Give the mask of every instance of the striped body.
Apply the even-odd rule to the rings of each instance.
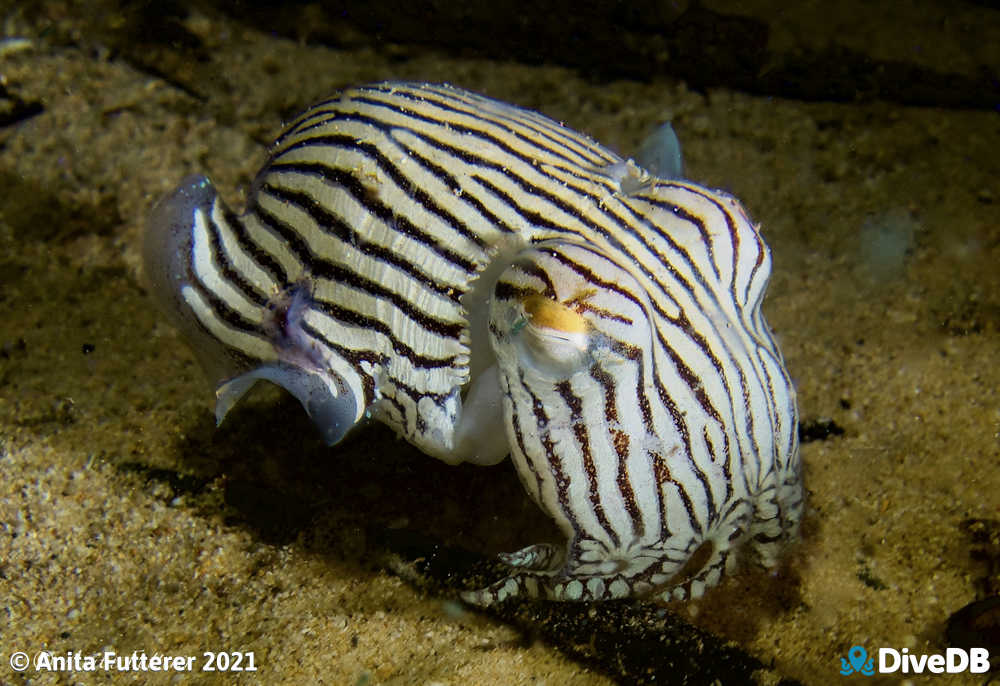
[[[633,163],[541,115],[444,85],[385,83],[351,89],[308,110],[286,128],[254,184],[245,215],[232,215],[204,177],[191,179],[155,209],[145,244],[150,280],[218,385],[218,420],[260,378],[279,383],[299,398],[330,444],[366,416],[382,421],[424,452],[449,462],[495,463],[510,453],[526,491],[566,534],[567,546],[535,545],[503,558],[514,568],[507,579],[464,597],[483,604],[520,594],[575,600],[658,594],[667,597],[697,594],[718,580],[734,548],[746,539],[770,566],[781,542],[795,533],[802,506],[794,390],[759,309],[770,270],[769,250],[735,198],[687,182],[655,178]]]

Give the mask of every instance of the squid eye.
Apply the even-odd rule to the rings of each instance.
[[[544,374],[566,376],[589,364],[591,360],[591,351],[598,337],[587,319],[575,309],[543,296],[533,295],[523,299],[519,307],[520,313],[511,327],[510,334],[518,350],[518,355],[522,362]]]

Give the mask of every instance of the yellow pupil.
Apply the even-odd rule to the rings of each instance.
[[[533,295],[523,299],[522,304],[531,324],[537,327],[550,329],[567,334],[586,334],[589,329],[589,324],[583,316],[573,309],[543,296]]]

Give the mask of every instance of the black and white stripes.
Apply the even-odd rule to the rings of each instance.
[[[244,216],[230,214],[205,178],[193,178],[156,208],[147,237],[146,258],[151,280],[218,384],[219,419],[258,378],[281,384],[298,397],[332,444],[365,415],[383,421],[420,449],[449,462],[494,463],[510,453],[528,493],[560,526],[569,540],[565,549],[538,544],[504,558],[514,569],[509,578],[465,597],[485,604],[519,593],[574,600],[644,594],[695,595],[717,581],[737,544],[749,539],[767,565],[797,525],[802,506],[794,392],[759,308],[771,268],[769,250],[735,198],[687,182],[656,178],[583,136],[541,115],[447,86],[384,82],[349,90],[308,110],[286,128],[256,181]]]

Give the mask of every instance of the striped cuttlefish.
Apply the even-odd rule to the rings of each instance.
[[[668,599],[698,596],[734,564],[736,550],[746,544],[765,567],[775,564],[781,544],[795,535],[803,504],[794,388],[760,309],[771,266],[769,250],[736,198],[681,179],[679,148],[668,123],[631,159],[623,159],[597,142],[537,113],[445,85],[387,82],[348,89],[308,109],[285,128],[253,184],[244,215],[231,212],[205,177],[190,177],[153,209],[143,251],[150,286],[216,385],[218,422],[259,379],[276,383],[296,397],[331,446],[365,417],[382,421],[423,452],[450,463],[496,464],[509,454],[526,492],[565,534],[565,545],[539,543],[502,557],[511,573],[494,585],[462,595],[469,603],[490,604],[516,595],[578,601],[640,596]]]

